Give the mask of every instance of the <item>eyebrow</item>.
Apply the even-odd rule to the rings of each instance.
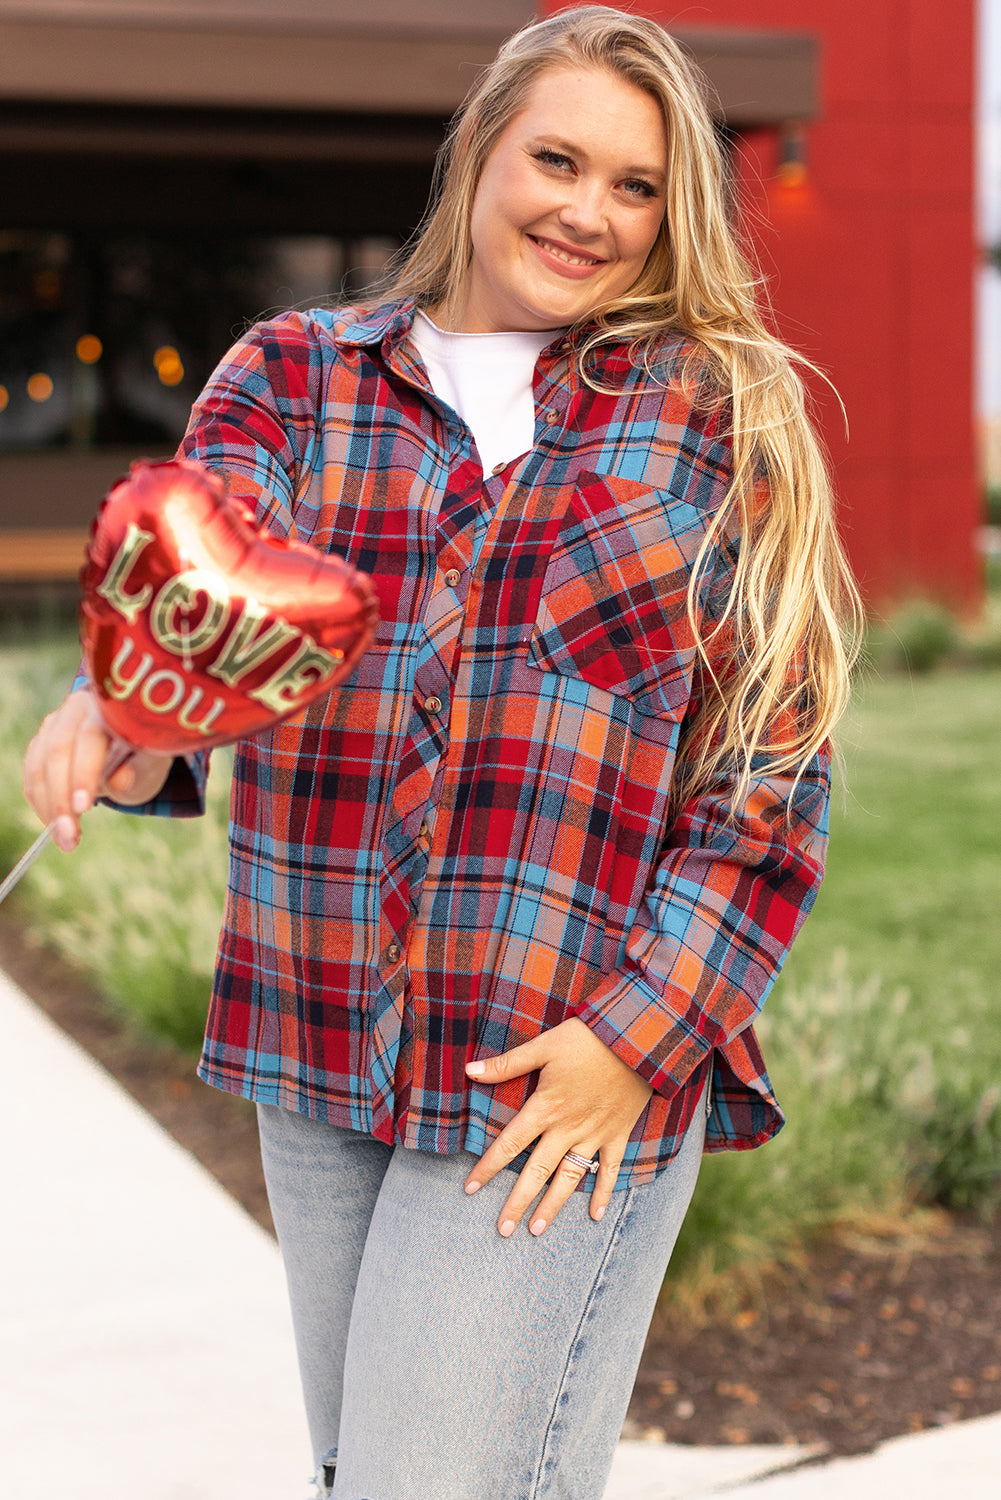
[[[587,153],[583,148],[562,138],[549,135],[538,135],[538,142],[560,150],[574,157],[586,157]],[[623,175],[630,176],[645,177],[661,184],[666,183],[666,174],[659,169],[648,166],[630,165],[623,168]]]

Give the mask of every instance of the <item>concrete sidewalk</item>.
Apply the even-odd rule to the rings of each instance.
[[[0,1101],[4,1230],[0,1242],[0,1492],[16,1500],[230,1500],[303,1500],[309,1492],[310,1460],[278,1252],[270,1238],[199,1165],[98,1066],[7,981],[0,980],[0,1019],[6,1065]]]
[[[0,1015],[7,1065],[0,1101],[4,1232],[0,1237],[0,1493],[24,1500],[224,1500],[307,1500],[311,1465],[278,1253],[269,1236],[96,1064],[0,973]],[[735,1490],[753,1500],[887,1500],[961,1496],[968,1500],[993,1500],[1001,1494],[1001,1416],[889,1443],[876,1454],[765,1478],[805,1456],[786,1447],[700,1449],[624,1441],[619,1448],[606,1500],[697,1500]]]

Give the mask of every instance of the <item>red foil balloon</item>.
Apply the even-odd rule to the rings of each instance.
[[[82,573],[81,636],[87,670],[109,730],[134,747],[180,754],[246,737],[296,713],[349,675],[372,638],[378,612],[369,580],[339,557],[274,537],[256,525],[248,509],[228,498],[221,478],[195,462],[133,463],[129,476],[113,487],[95,520]]]

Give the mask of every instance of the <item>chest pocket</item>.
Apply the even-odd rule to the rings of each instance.
[[[705,531],[705,517],[696,509],[665,494],[613,476],[582,475],[574,492],[545,569],[528,657],[529,665],[576,678],[632,701],[641,712],[665,719],[680,720],[689,700],[696,649],[686,605],[689,576]]]

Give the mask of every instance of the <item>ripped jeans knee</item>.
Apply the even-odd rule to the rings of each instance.
[[[314,1481],[316,1489],[316,1500],[329,1500],[333,1487],[336,1465],[336,1454],[331,1454],[324,1458],[319,1465]]]

